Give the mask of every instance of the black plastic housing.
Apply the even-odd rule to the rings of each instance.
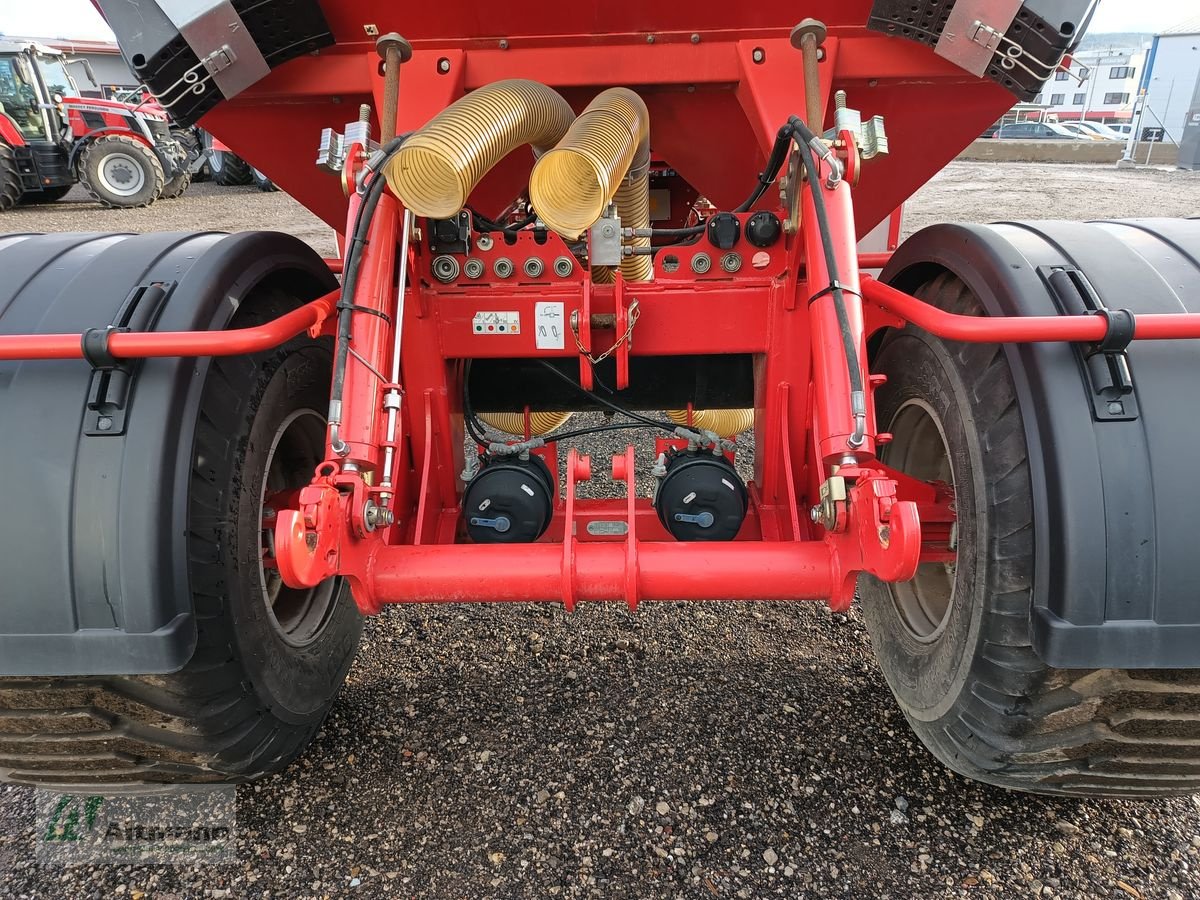
[[[1200,667],[1200,569],[1195,512],[1200,506],[1200,481],[1189,470],[1191,455],[1200,444],[1200,340],[1133,341],[1126,353],[1133,403],[1116,410],[1111,395],[1098,405],[1097,392],[1112,391],[1090,348],[1064,343],[1009,344],[1004,348],[1013,375],[1028,446],[1032,482],[1035,541],[1034,593],[1031,608],[1034,649],[1047,663],[1060,667]],[[942,271],[952,272],[970,287],[990,316],[1079,314],[1079,298],[1053,288],[1051,272],[1080,272],[1104,306],[1135,313],[1200,313],[1200,220],[1132,220],[1094,223],[1044,222],[974,226],[940,225],[923,230],[902,245],[884,271],[881,279],[910,292]]]
[[[82,359],[0,362],[0,470],[0,675],[77,675],[166,673],[184,666],[196,645],[196,626],[187,572],[188,490],[192,477],[195,423],[209,359],[161,358],[137,362],[120,371],[97,372]],[[241,305],[263,286],[279,287],[302,303],[336,287],[336,281],[314,251],[293,237],[274,233],[0,235],[0,334],[78,333],[125,322],[138,330],[223,330]]]
[[[465,528],[475,543],[530,543],[537,540],[546,530],[551,520],[556,489],[548,465],[536,454],[523,459],[518,456],[492,456],[485,458],[483,468],[468,484],[463,497],[463,513]],[[482,523],[501,519],[505,524],[500,528]]]

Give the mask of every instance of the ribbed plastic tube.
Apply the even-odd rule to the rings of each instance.
[[[479,413],[479,418],[493,428],[506,433],[523,437],[525,432],[525,417],[524,413],[506,412]],[[572,416],[572,412],[555,412],[531,411],[529,415],[531,436],[542,436],[563,426]]]
[[[724,438],[728,438],[747,430],[754,425],[754,409],[707,409],[709,410],[693,410],[691,427],[701,430],[711,431]],[[684,426],[688,425],[687,410],[667,410],[666,414],[671,421]]]
[[[435,218],[451,218],[463,208],[478,181],[507,154],[523,144],[531,144],[536,152],[547,151],[565,136],[575,114],[562,96],[542,83],[522,79],[503,80],[475,90],[447,107],[407,140],[383,172],[391,188],[415,214]]]
[[[599,219],[610,202],[616,201],[623,227],[643,228],[649,226],[649,115],[639,95],[625,88],[611,88],[598,95],[575,121],[563,139],[537,161],[530,182],[530,200],[542,221],[569,240],[575,240]],[[649,280],[653,271],[650,257],[624,257],[621,268],[628,280]],[[598,269],[597,280],[610,280]],[[648,239],[637,239],[637,245],[649,245]]]

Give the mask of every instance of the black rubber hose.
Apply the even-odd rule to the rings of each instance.
[[[465,427],[470,437],[478,444],[486,447],[489,443],[484,434],[483,427],[475,413],[471,402],[469,385],[472,360],[468,359],[465,363],[463,377],[463,410]]]

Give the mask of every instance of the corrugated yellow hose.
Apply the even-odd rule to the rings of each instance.
[[[522,144],[531,144],[537,153],[553,147],[565,134],[575,115],[569,105],[555,90],[532,80],[512,79],[493,83],[475,90],[446,108],[406,141],[387,166],[384,173],[390,187],[415,214],[435,218],[451,218],[462,209],[475,185],[502,158]]]
[[[507,412],[493,412],[491,413],[479,413],[479,418],[488,425],[500,431],[524,438],[525,428],[525,417],[523,413]],[[572,416],[572,412],[554,412],[530,411],[530,428],[531,436],[542,436],[563,426]]]
[[[649,115],[639,95],[625,88],[611,88],[598,95],[584,110],[556,146],[541,157],[534,168],[530,182],[530,198],[540,218],[552,229],[572,241],[591,227],[615,199],[623,227],[644,228],[649,226]],[[624,257],[620,268],[628,281],[645,281],[652,277],[653,265],[649,256]],[[597,281],[611,281],[611,273],[597,268],[594,273]],[[637,246],[649,246],[648,238],[634,239]]]
[[[693,410],[691,427],[698,429],[711,431],[724,438],[732,437],[751,428],[754,423],[754,409],[711,409],[707,410]],[[670,420],[679,425],[687,426],[687,410],[667,410],[666,414]]]

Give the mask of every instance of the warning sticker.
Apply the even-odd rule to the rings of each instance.
[[[518,312],[512,311],[481,311],[474,314],[472,322],[473,332],[477,334],[500,335],[520,334],[520,317]]]

